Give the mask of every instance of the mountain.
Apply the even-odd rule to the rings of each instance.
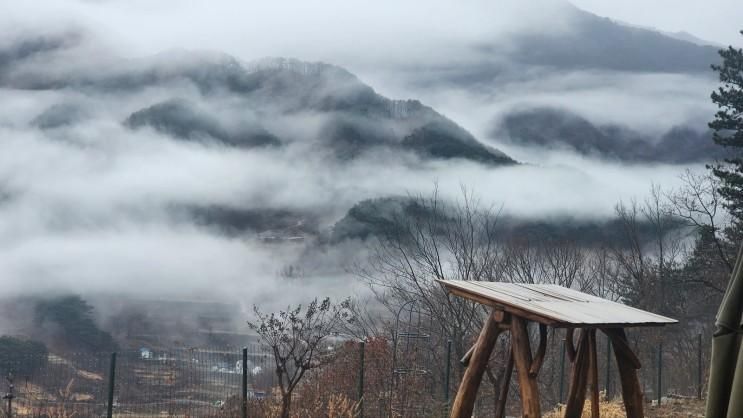
[[[679,31],[675,32],[662,32],[673,38],[692,43],[697,45],[704,46],[711,46],[717,48],[724,48],[724,46],[711,41],[706,40],[698,37],[688,32],[684,31]]]
[[[296,237],[315,236],[319,235],[319,227],[316,217],[308,211],[302,211],[282,209],[264,208],[243,209],[216,205],[209,206],[173,208],[176,212],[180,212],[185,216],[193,218],[198,225],[215,229],[219,232],[232,236],[237,236],[245,234],[257,234],[264,239],[270,239],[274,241],[291,239]]]
[[[68,126],[72,125],[81,121],[86,118],[86,113],[84,109],[73,103],[63,103],[50,106],[32,120],[30,125],[42,129],[51,129]]]
[[[653,137],[619,125],[596,125],[577,114],[555,108],[540,107],[510,112],[492,129],[491,136],[515,145],[567,150],[588,156],[631,162],[652,162],[675,163],[707,162],[723,156],[724,150],[714,143],[709,132],[685,126],[676,126],[658,137]]]
[[[563,69],[596,69],[647,72],[693,73],[709,72],[711,63],[719,61],[718,48],[701,45],[656,31],[624,24],[579,9],[566,3],[568,24],[568,30],[553,32],[543,30],[516,36],[513,40],[510,56],[514,61],[526,64],[553,67]]]
[[[571,72],[582,71],[594,73],[613,72],[632,74],[680,74],[714,79],[711,64],[719,63],[718,47],[684,33],[669,34],[656,30],[623,23],[581,10],[567,2],[561,2],[553,27],[536,27],[462,45],[463,56],[456,59],[443,59],[434,65],[422,66],[411,65],[410,84],[421,89],[446,88],[461,88],[476,93],[484,93],[496,96],[502,95],[509,83],[528,82]]]
[[[625,225],[617,218],[608,218],[599,220],[579,219],[566,216],[558,216],[532,219],[511,215],[500,215],[494,222],[497,242],[530,242],[538,245],[547,242],[569,242],[581,246],[588,247],[604,245],[609,241],[624,246],[626,235]],[[333,226],[329,241],[338,244],[344,241],[356,239],[361,240],[376,236],[394,235],[400,227],[408,222],[415,224],[428,216],[433,216],[429,208],[424,207],[414,199],[407,197],[394,196],[365,200],[357,203]],[[653,238],[653,226],[648,222],[640,221],[638,233],[644,243]],[[439,218],[438,222],[445,222],[448,220]],[[681,227],[683,223],[678,221],[677,225]]]
[[[719,62],[718,47],[683,33],[669,34],[657,30],[630,25],[584,11],[566,2],[562,2],[563,6],[555,20],[561,22],[553,27],[539,27],[465,45],[462,49],[469,53],[466,60],[443,60],[434,65],[416,69],[412,83],[426,88],[441,85],[452,85],[480,91],[498,86],[513,80],[526,81],[563,71],[615,71],[633,73],[666,73],[699,75],[713,77],[710,65]]]
[[[173,51],[142,59],[126,60],[108,58],[101,64],[76,61],[71,65],[58,62],[76,53],[77,37],[47,35],[17,42],[0,51],[0,87],[24,90],[76,93],[90,99],[113,96],[127,98],[117,111],[126,111],[121,124],[135,132],[146,128],[177,140],[244,148],[301,144],[309,150],[331,154],[341,160],[349,160],[371,151],[398,154],[412,154],[423,160],[462,159],[495,166],[516,163],[503,153],[478,141],[465,129],[417,100],[391,100],[379,94],[345,69],[330,64],[305,62],[275,57],[245,64],[226,54],[185,51]],[[55,103],[34,118],[30,125],[43,129],[72,126],[97,109],[86,109],[82,99],[75,103]],[[99,71],[99,65],[105,65],[107,71]]]
[[[224,145],[242,147],[280,145],[280,140],[260,126],[250,125],[239,127],[230,127],[229,121],[222,121],[207,110],[200,109],[194,104],[185,100],[171,99],[148,107],[133,113],[125,120],[124,124],[133,129],[149,126],[160,132],[178,139],[200,141],[214,141]]]

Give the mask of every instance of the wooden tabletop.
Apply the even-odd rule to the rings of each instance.
[[[438,282],[451,293],[476,302],[503,310],[512,314],[544,324],[556,327],[595,328],[658,326],[678,323],[674,319],[659,315],[558,285],[546,284],[526,284],[480,281],[442,280]]]

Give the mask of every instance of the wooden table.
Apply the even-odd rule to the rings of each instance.
[[[565,411],[565,418],[580,418],[585,403],[587,387],[590,391],[593,418],[599,418],[599,402],[596,334],[599,329],[609,337],[617,360],[626,412],[629,418],[644,418],[642,391],[637,374],[641,363],[628,344],[625,329],[631,327],[661,326],[678,322],[672,319],[557,285],[522,284],[479,281],[439,281],[450,293],[490,307],[491,311],[486,320],[475,344],[466,357],[468,364],[451,410],[451,418],[471,418],[478,389],[499,335],[509,330],[511,334],[511,347],[496,412],[498,418],[503,418],[512,371],[516,367],[522,405],[522,416],[529,418],[541,417],[537,377],[545,357],[547,341],[547,327],[566,328],[566,352],[572,364],[571,378]],[[527,326],[530,321],[539,325],[539,342],[536,352],[532,352]],[[574,340],[575,329],[579,330],[577,345]]]

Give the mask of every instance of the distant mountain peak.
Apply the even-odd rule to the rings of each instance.
[[[670,34],[653,29],[625,23],[585,11],[571,4],[568,10],[569,30],[556,33],[541,30],[515,36],[510,56],[515,61],[527,64],[570,69],[599,69],[647,72],[691,73],[708,72],[710,65],[718,60],[717,49],[706,42],[686,33]]]
[[[343,68],[338,66],[321,62],[309,62],[293,58],[279,57],[266,57],[261,59],[248,62],[244,66],[247,72],[252,72],[270,70],[286,70],[307,76],[311,76],[330,73],[335,76],[339,76],[351,79],[358,80],[358,78],[350,72]]]
[[[688,42],[701,46],[710,46],[718,48],[723,46],[716,42],[711,41],[703,39],[692,34],[686,31],[678,31],[676,32],[662,32],[674,38]]]

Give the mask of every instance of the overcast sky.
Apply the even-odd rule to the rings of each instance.
[[[638,25],[654,27],[669,32],[685,31],[703,39],[723,44],[743,45],[743,37],[738,32],[743,29],[743,2],[739,0],[573,0],[572,3],[583,9],[599,15]]]
[[[552,32],[561,30],[563,0],[462,0],[427,0],[424,8],[419,1],[380,0],[369,2],[354,0],[327,0],[307,2],[279,0],[269,2],[218,0],[207,2],[191,0],[48,0],[40,2],[16,2],[1,0],[0,5],[0,35],[16,26],[31,26],[47,28],[73,23],[94,30],[98,36],[121,45],[125,54],[149,54],[173,48],[210,49],[229,53],[245,59],[280,55],[309,60],[322,60],[345,65],[363,58],[379,66],[379,61],[403,62],[411,60],[411,50],[419,63],[429,55],[438,56],[448,47],[461,52],[462,43],[488,42],[517,31],[549,27]],[[722,44],[743,44],[743,38],[737,32],[743,25],[743,8],[738,0],[621,0],[575,0],[574,4],[591,12],[629,23],[671,31],[685,30],[698,37]]]
[[[132,54],[150,54],[174,48],[219,50],[248,60],[268,56],[289,56],[306,60],[320,60],[343,65],[365,59],[377,67],[381,65],[380,61],[397,62],[411,61],[411,50],[416,61],[421,62],[429,55],[440,55],[443,47],[461,50],[463,44],[489,41],[502,35],[530,28],[541,28],[549,21],[553,30],[559,30],[563,19],[558,19],[560,5],[553,0],[533,0],[527,3],[516,0],[469,0],[462,2],[447,0],[427,0],[424,7],[417,1],[378,0],[371,2],[356,0],[321,0],[308,2],[284,0],[265,2],[233,0],[198,1],[194,0],[117,0],[95,1],[73,0],[49,0],[42,2],[0,2],[0,33],[14,26],[28,26],[50,30],[66,24],[74,24],[92,30],[102,40],[118,44],[120,52]],[[11,20],[3,25],[4,18]]]

